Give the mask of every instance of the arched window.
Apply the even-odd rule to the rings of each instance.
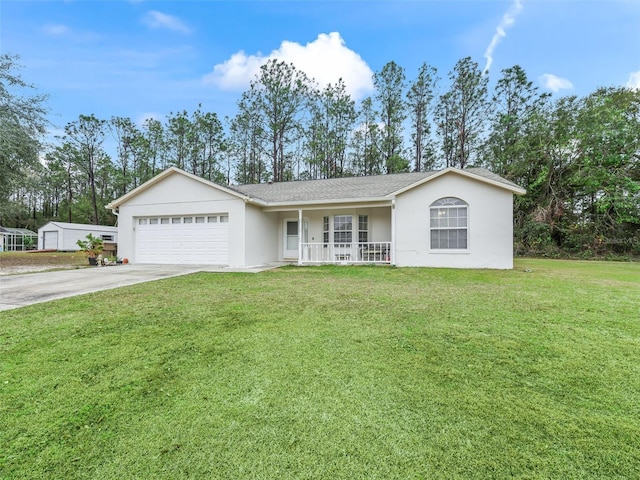
[[[468,249],[468,237],[467,233],[468,225],[468,204],[458,198],[450,197],[446,197],[435,201],[430,207],[430,241],[431,249]]]

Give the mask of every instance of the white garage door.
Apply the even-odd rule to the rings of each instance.
[[[137,263],[170,264],[193,264],[228,265],[228,214],[213,214],[204,216],[194,216],[148,217],[136,219],[135,244],[135,259]]]
[[[43,249],[58,249],[58,231],[44,231],[43,234]]]

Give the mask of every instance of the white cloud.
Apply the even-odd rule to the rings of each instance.
[[[502,38],[506,37],[506,29],[514,24],[517,16],[521,11],[523,7],[521,0],[515,0],[514,2],[503,16],[499,24],[498,25],[490,43],[485,52],[484,57],[487,59],[483,74],[487,74],[493,62],[493,54],[497,46],[500,42]]]
[[[631,89],[634,90],[640,90],[640,71],[632,73],[631,72],[628,82],[626,83],[626,87]]]
[[[561,78],[556,76],[556,75],[545,73],[538,78],[544,87],[555,92],[564,89],[573,89],[573,83],[567,79]]]
[[[47,35],[54,37],[69,39],[73,41],[84,42],[89,42],[97,40],[101,37],[98,34],[86,31],[84,32],[74,30],[68,26],[63,24],[47,24],[42,27],[42,31]]]
[[[348,48],[338,32],[333,32],[328,34],[319,34],[317,39],[304,45],[295,42],[283,41],[279,49],[273,51],[267,56],[260,54],[248,55],[243,51],[237,52],[224,62],[214,66],[213,72],[204,76],[204,81],[215,85],[224,90],[241,90],[246,89],[259,71],[260,67],[269,60],[276,59],[294,64],[294,66],[316,80],[322,88],[329,83],[336,83],[341,77],[346,85],[347,92],[355,99],[361,98],[369,92],[373,90],[372,71],[365,61],[355,52]]]
[[[158,11],[153,10],[146,13],[142,19],[142,22],[151,28],[158,29],[166,29],[186,34],[191,33],[191,29],[177,17],[162,13]]]
[[[43,27],[44,34],[45,33],[52,36],[61,36],[66,35],[71,33],[70,28],[65,25],[59,24],[48,24]]]

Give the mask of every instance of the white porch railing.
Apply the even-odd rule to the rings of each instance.
[[[306,264],[324,264],[328,263],[339,264],[391,264],[391,242],[367,242],[365,243],[301,243],[301,263]]]

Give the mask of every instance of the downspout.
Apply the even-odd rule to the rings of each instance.
[[[301,266],[302,264],[302,232],[303,230],[302,225],[303,217],[302,213],[302,209],[299,209],[298,212],[298,265]]]
[[[391,210],[391,257],[390,262],[391,260],[391,265],[396,265],[396,221],[395,198],[392,199]]]
[[[116,221],[114,226],[118,226],[119,214],[117,207],[111,209],[112,214],[116,216]]]
[[[119,216],[118,207],[114,208],[111,208],[111,211],[114,216],[115,214],[116,220],[115,224],[114,226],[118,227]],[[115,238],[118,240],[119,240],[120,236],[119,235]],[[116,253],[117,251],[117,245],[118,243],[116,241]],[[134,237],[135,239],[135,234]]]

